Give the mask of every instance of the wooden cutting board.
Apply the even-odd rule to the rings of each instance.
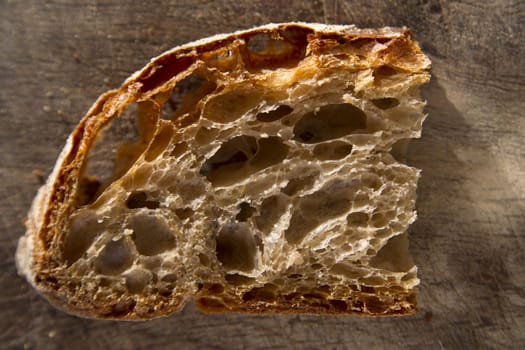
[[[525,29],[525,2],[517,0],[447,2],[434,0],[412,1],[291,1],[252,1],[234,0],[212,1],[110,1],[106,0],[16,1],[0,1],[0,204],[0,253],[2,272],[0,276],[0,349],[375,349],[525,349],[525,157]],[[411,250],[420,269],[420,312],[412,317],[394,318],[325,317],[305,315],[203,315],[190,306],[178,315],[148,322],[128,323],[79,319],[55,310],[15,274],[14,253],[18,237],[24,232],[23,219],[43,176],[47,176],[68,134],[100,93],[120,85],[125,78],[161,52],[176,45],[210,35],[267,23],[295,20],[348,24],[371,28],[386,25],[410,27],[433,62],[433,79],[422,91],[428,102],[423,138],[411,144],[408,163],[423,170],[417,206],[420,218],[410,229]]]

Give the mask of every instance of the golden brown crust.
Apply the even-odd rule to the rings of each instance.
[[[84,288],[81,280],[70,275],[61,253],[65,235],[70,224],[65,218],[70,218],[78,207],[78,195],[81,185],[80,181],[87,155],[101,129],[132,102],[148,101],[171,89],[195,69],[207,64],[210,74],[230,77],[277,67],[292,67],[305,57],[332,57],[319,62],[323,69],[330,69],[331,61],[350,56],[354,60],[351,69],[357,71],[368,69],[387,75],[394,69],[419,76],[419,83],[426,81],[430,62],[411,38],[411,32],[406,29],[385,28],[376,30],[361,30],[351,26],[331,26],[290,23],[270,25],[195,42],[169,51],[152,60],[148,65],[128,79],[118,90],[109,91],[100,97],[70,136],[53,172],[34,200],[28,220],[26,235],[21,238],[17,254],[18,268],[38,290],[60,308],[78,315],[88,317],[127,319],[141,319],[163,316],[180,309],[191,295],[168,296],[156,295],[145,296],[146,300],[137,301],[137,297],[126,293],[111,298],[95,295]],[[269,303],[215,295],[203,289],[196,294],[197,305],[204,311],[266,312],[342,313],[353,313],[373,315],[412,313],[415,309],[413,291],[389,291],[394,309],[372,302],[375,294],[354,293],[354,299],[349,301],[333,300],[318,301],[300,296],[286,298],[281,296]],[[247,48],[247,40],[260,32],[281,38],[291,49],[282,54],[252,53]],[[159,125],[158,115],[147,114],[143,116],[145,124]],[[155,132],[154,127],[142,137],[144,145],[151,143]],[[378,43],[385,44],[381,50],[370,51],[370,46]],[[382,87],[370,87],[364,94],[371,94]],[[180,126],[184,119],[174,122]]]
[[[279,295],[257,291],[246,294],[240,299],[233,295],[226,295],[223,290],[217,290],[216,285],[211,284],[201,287],[195,298],[196,305],[199,310],[209,313],[226,312],[238,312],[258,314],[271,313],[333,314],[331,315],[346,314],[385,316],[413,314],[416,310],[415,302],[416,298],[415,292],[395,292],[390,294],[384,291],[371,290],[367,291],[355,291],[350,299],[331,299],[327,293],[291,293]],[[381,298],[377,297],[379,292]]]

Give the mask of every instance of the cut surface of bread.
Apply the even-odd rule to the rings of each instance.
[[[293,313],[399,315],[415,312],[416,268],[408,252],[407,228],[416,218],[414,207],[419,171],[400,162],[406,140],[419,137],[424,117],[418,86],[428,81],[430,63],[406,28],[359,29],[353,26],[333,26],[299,23],[273,24],[189,43],[160,55],[114,90],[102,95],[71,134],[46,184],[39,191],[28,216],[27,232],[20,240],[17,252],[17,268],[42,295],[67,312],[86,317],[118,319],[147,319],[172,314],[193,299],[199,309],[210,312]]]

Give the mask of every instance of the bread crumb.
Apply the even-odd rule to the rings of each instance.
[[[50,332],[49,330],[48,336],[49,338],[53,338],[55,337],[57,333],[56,330],[51,330]]]
[[[415,196],[419,171],[396,161],[387,150],[401,139],[417,138],[424,116],[418,96],[402,97],[429,79],[429,63],[405,28],[359,30],[353,26],[302,25],[284,23],[216,36],[172,49],[129,78],[121,88],[104,94],[71,134],[48,181],[48,171],[32,170],[43,187],[32,204],[25,235],[20,242],[16,260],[31,283],[67,311],[87,317],[136,320],[163,316],[181,309],[191,298],[202,311],[400,315],[415,312],[413,287],[419,283],[409,250],[406,229],[415,219]],[[45,101],[42,114],[62,116],[75,90],[62,86],[57,93],[66,101],[59,109],[55,100]],[[42,336],[59,340],[58,330],[44,328]],[[70,60],[82,58],[77,51]],[[33,244],[45,237],[45,244]]]

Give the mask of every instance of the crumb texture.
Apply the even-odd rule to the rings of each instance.
[[[77,167],[76,183],[68,186],[68,209],[56,209],[69,214],[51,240],[61,261],[51,269],[56,276],[54,283],[45,272],[35,274],[43,285],[57,284],[55,294],[68,297],[69,307],[89,316],[113,318],[148,318],[168,314],[181,308],[191,297],[204,311],[354,313],[376,315],[403,314],[415,311],[414,288],[418,283],[416,268],[408,252],[407,228],[415,219],[415,193],[419,171],[400,162],[395,150],[398,144],[419,136],[424,116],[417,87],[428,80],[428,62],[406,30],[360,31],[354,27],[325,28],[305,25],[284,25],[239,33],[165,53],[132,77],[119,90],[83,120],[85,132],[80,140],[72,167]]]

